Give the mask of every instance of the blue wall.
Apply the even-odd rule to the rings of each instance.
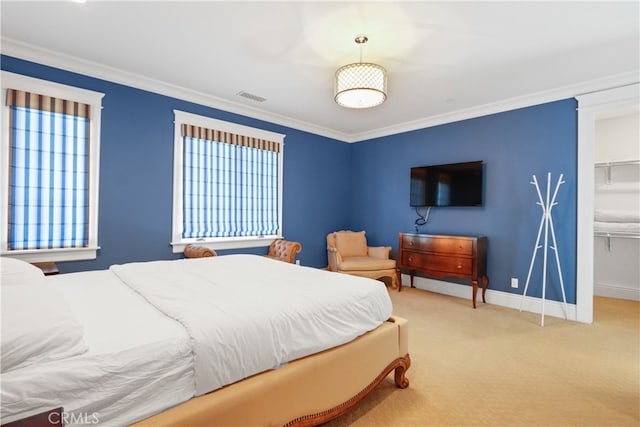
[[[560,188],[553,212],[553,218],[568,302],[575,302],[576,230],[577,125],[576,104],[573,99],[556,102],[395,135],[355,144],[353,148],[351,167],[352,193],[350,208],[350,227],[355,230],[365,229],[370,243],[377,245],[390,245],[397,251],[399,232],[413,232],[416,213],[409,205],[409,173],[411,167],[443,163],[484,160],[484,208],[432,208],[428,223],[420,228],[422,233],[484,235],[488,237],[488,264],[489,288],[522,294],[541,217],[535,186],[529,184],[534,174],[546,189],[547,171],[552,173],[553,189],[560,173],[564,174],[565,183]],[[554,254],[549,250],[547,298],[562,301]],[[527,295],[541,296],[542,251],[539,251]],[[510,277],[519,277],[520,289],[510,288]]]
[[[303,250],[298,257],[304,265],[326,266],[326,234],[331,231],[346,228],[349,216],[348,212],[350,149],[348,144],[305,132],[113,83],[76,74],[2,55],[0,65],[3,70],[105,93],[102,114],[99,219],[99,244],[101,248],[95,261],[60,263],[59,268],[63,272],[104,269],[115,263],[178,258],[180,254],[173,254],[170,247],[172,221],[173,109],[180,110],[285,134],[284,162],[283,231],[285,238],[302,242]],[[256,248],[245,252],[266,253],[266,248]]]
[[[171,229],[173,143],[173,108],[285,134],[283,231],[286,238],[302,242],[303,250],[299,257],[303,264],[318,267],[327,266],[325,238],[328,232],[341,229],[365,230],[372,245],[392,245],[397,252],[398,233],[412,231],[416,214],[409,206],[409,169],[413,166],[479,160],[485,161],[485,203],[483,208],[432,208],[429,222],[419,230],[426,233],[487,235],[489,243],[488,270],[491,289],[511,292],[510,277],[518,277],[522,286],[515,292],[520,294],[526,278],[541,214],[534,187],[529,183],[533,174],[544,182],[548,171],[555,177],[564,172],[566,183],[561,187],[554,212],[554,220],[568,301],[575,302],[576,230],[576,170],[577,118],[574,100],[566,100],[390,136],[354,144],[348,144],[305,132],[113,83],[9,57],[1,56],[1,69],[105,93],[102,120],[99,223],[99,243],[101,248],[95,261],[60,263],[61,272],[103,269],[114,263],[177,258],[170,248]],[[561,300],[554,261],[550,251],[547,298]],[[541,296],[541,257],[536,263],[528,295]],[[266,248],[250,251],[264,254]]]

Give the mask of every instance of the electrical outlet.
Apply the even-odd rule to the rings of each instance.
[[[518,278],[511,278],[511,287],[514,288],[518,288]]]
[[[300,260],[297,260],[295,261],[296,265],[300,265]]]

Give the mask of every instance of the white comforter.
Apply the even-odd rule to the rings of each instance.
[[[158,309],[183,324],[191,338],[194,354],[195,394],[200,395],[260,372],[276,368],[285,363],[350,341],[370,330],[374,329],[392,315],[392,305],[384,284],[374,280],[298,266],[253,255],[228,255],[219,257],[138,263],[112,266],[111,271]]]
[[[1,403],[0,418],[3,424],[62,406],[68,415],[65,425],[72,426],[76,425],[123,426],[147,417],[192,398],[194,390],[192,351],[189,337],[181,325],[163,315],[109,272],[105,270],[55,275],[46,278],[46,284],[61,292],[74,315],[83,327],[85,341],[89,349],[86,353],[73,357],[25,366],[2,374],[0,399]]]

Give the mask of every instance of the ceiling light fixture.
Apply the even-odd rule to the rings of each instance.
[[[346,65],[338,69],[335,74],[335,101],[340,105],[349,108],[361,109],[373,107],[381,104],[386,100],[387,80],[386,70],[381,66],[374,63],[362,63],[362,45],[368,41],[367,35],[357,35],[355,41],[360,47],[360,62]]]

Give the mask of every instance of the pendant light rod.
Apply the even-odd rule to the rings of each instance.
[[[366,35],[362,34],[356,36],[355,41],[360,47],[360,61],[358,62],[362,63],[362,56],[363,44],[367,43],[368,39],[368,38]]]

